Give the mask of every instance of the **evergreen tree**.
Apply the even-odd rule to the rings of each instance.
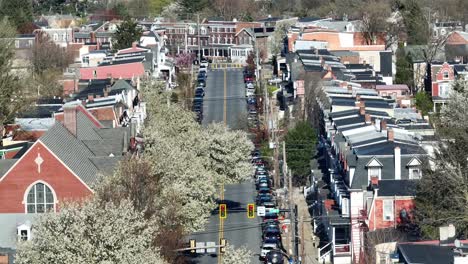
[[[424,45],[428,43],[430,34],[429,27],[427,20],[422,11],[418,0],[408,0],[403,3],[401,7],[403,12],[402,11],[403,18],[407,33],[408,37],[408,44],[413,45]]]
[[[0,6],[0,18],[7,18],[11,25],[15,27],[16,29],[20,29],[32,23],[33,17],[32,2],[29,0],[2,0]]]
[[[397,60],[396,63],[396,69],[397,71],[395,77],[395,82],[398,84],[407,84],[411,89],[413,86],[413,71],[412,69],[413,65],[410,53],[406,54],[404,48],[402,44],[400,44],[397,50],[396,55]]]
[[[134,42],[138,42],[142,34],[142,30],[138,26],[137,22],[132,20],[128,16],[122,23],[122,24],[118,26],[116,32],[114,33],[113,40],[112,45],[113,43],[113,49],[116,50],[130,48]]]
[[[292,171],[294,176],[293,179],[296,186],[305,184],[307,180],[307,177],[310,173],[310,161],[312,158],[317,141],[317,136],[316,132],[308,122],[302,121],[297,123],[294,129],[288,131],[285,139],[287,156],[287,162],[288,166]]]

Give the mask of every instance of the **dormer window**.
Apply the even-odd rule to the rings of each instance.
[[[411,159],[406,166],[408,170],[409,179],[412,180],[416,180],[420,179],[422,175],[421,162],[418,158],[415,157]]]
[[[17,232],[18,240],[22,241],[26,241],[31,240],[31,225],[28,220],[27,223],[17,226]]]
[[[448,79],[449,78],[449,74],[448,71],[444,71],[443,74],[443,79]]]
[[[368,180],[370,181],[371,178],[375,177],[381,180],[381,169],[383,165],[375,158],[372,158],[368,163],[366,166],[367,167],[368,175]]]

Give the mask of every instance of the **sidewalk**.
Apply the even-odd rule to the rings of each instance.
[[[298,208],[298,227],[301,244],[299,246],[299,254],[302,260],[302,264],[318,264],[317,257],[319,241],[319,238],[314,235],[313,230],[313,225],[311,217],[308,210],[308,206],[305,199],[302,189],[294,188],[293,195],[293,201],[297,204]]]

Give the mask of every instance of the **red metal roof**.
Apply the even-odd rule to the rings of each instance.
[[[145,72],[142,62],[132,62],[134,63],[119,64],[102,66],[85,68],[80,68],[80,78],[85,80],[96,79],[104,79],[113,78],[120,79],[118,78],[125,79],[131,79],[131,78],[143,76]]]

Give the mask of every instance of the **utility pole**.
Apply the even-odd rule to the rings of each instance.
[[[301,216],[301,240],[300,238],[301,246],[301,252],[300,257],[301,255],[301,261],[304,262],[305,262],[305,248],[304,231],[304,216]]]
[[[294,255],[296,259],[296,261],[299,256],[299,242],[298,237],[299,239],[298,224],[298,208],[297,204],[294,204]]]
[[[198,42],[197,40],[198,46],[198,61],[200,64],[201,60],[201,56],[200,41],[200,28],[199,15],[197,12],[197,32]]]
[[[292,195],[293,197],[292,188],[292,177],[291,170],[288,170],[288,193],[289,199],[288,199],[290,214],[290,226],[291,228],[289,234],[289,239],[288,237],[290,247],[289,248],[289,252],[291,256],[293,254],[291,244],[292,246],[293,241],[292,234],[294,233],[295,236],[295,228],[293,228],[294,223],[295,219],[295,214],[293,208],[293,204]]]

